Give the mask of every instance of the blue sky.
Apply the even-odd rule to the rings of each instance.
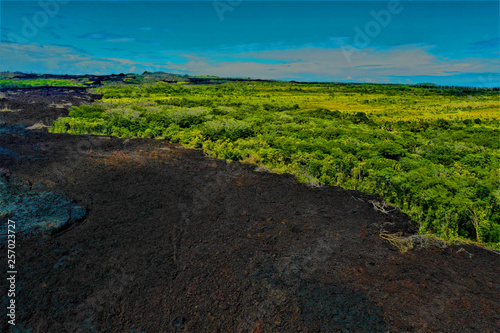
[[[183,74],[307,81],[323,81],[401,83],[433,82],[439,84],[491,87],[500,85],[499,1],[223,1],[68,1],[50,0],[41,2],[29,1],[0,1],[1,28],[0,57],[0,71],[18,71],[42,73],[80,74],[141,73],[145,71],[161,71]]]

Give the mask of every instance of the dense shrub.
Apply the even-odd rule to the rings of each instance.
[[[404,151],[402,147],[398,144],[393,142],[382,142],[376,146],[377,150],[383,157],[391,159],[397,159],[403,155]]]
[[[203,124],[203,128],[202,131],[206,138],[212,140],[227,139],[235,140],[239,138],[245,138],[254,134],[249,123],[243,121],[231,119],[223,119],[221,120],[209,121]]]
[[[329,119],[329,120],[333,119],[337,119],[342,117],[342,113],[338,110],[332,111],[328,109],[324,108],[317,108],[317,109],[308,113],[311,117],[314,117],[324,119]]]
[[[105,110],[102,104],[94,104],[92,105],[83,105],[79,107],[74,106],[70,108],[69,117],[82,118],[101,118],[105,117]]]

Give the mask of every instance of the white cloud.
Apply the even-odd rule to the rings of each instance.
[[[0,70],[64,73],[93,73],[97,71],[105,73],[156,71],[165,71],[175,73],[209,74],[225,77],[247,77],[267,79],[286,79],[324,81],[391,82],[395,83],[404,82],[411,77],[434,77],[441,83],[448,78],[475,74],[500,72],[500,60],[496,58],[485,58],[473,57],[461,59],[449,59],[441,58],[431,53],[432,47],[428,45],[406,45],[389,48],[365,48],[352,53],[347,52],[341,48],[304,47],[292,49],[232,52],[210,51],[194,53],[168,51],[176,55],[179,62],[151,62],[93,56],[73,47],[65,46],[45,46],[37,44],[22,44],[0,43],[0,53],[2,57]]]
[[[496,72],[500,71],[500,59],[471,58],[443,60],[431,53],[432,46],[422,45],[404,45],[397,47],[380,49],[374,48],[360,49],[353,53],[347,52],[341,48],[318,48],[312,47],[282,50],[274,50],[237,53],[233,55],[234,61],[227,61],[214,63],[213,58],[217,58],[217,54],[189,61],[183,65],[184,69],[191,70],[197,73],[209,73],[222,76],[233,76],[275,79],[291,78],[307,80],[312,77],[316,80],[333,81],[349,78],[354,81],[367,82],[389,82],[391,77],[425,76],[450,76],[459,74]],[[238,61],[241,59],[255,59],[252,61]],[[271,61],[275,63],[265,63]]]
[[[136,62],[123,59],[106,58],[93,56],[68,46],[45,46],[38,44],[28,44],[0,43],[0,71],[18,71],[42,73],[76,74],[101,73],[99,74],[141,71],[148,70],[165,71],[170,69],[167,64],[159,65],[154,63],[144,62]]]

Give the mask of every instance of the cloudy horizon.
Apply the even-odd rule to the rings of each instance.
[[[84,74],[141,73],[145,71],[161,71],[180,74],[304,81],[388,83],[413,83],[429,82],[438,84],[486,87],[499,87],[500,77],[499,1],[320,1],[314,2],[292,1],[147,1],[51,1],[39,2],[29,1],[1,1],[1,14],[0,71],[15,71],[60,74]]]

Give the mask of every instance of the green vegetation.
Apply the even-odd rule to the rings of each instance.
[[[76,82],[75,80],[59,79],[5,79],[0,81],[0,89],[19,88],[39,87],[44,86],[51,86],[70,87],[75,86],[84,87],[87,85],[81,82]]]
[[[498,89],[477,89],[431,86],[352,84],[307,84],[246,81],[207,85],[173,84],[158,82],[135,85],[111,85],[95,89],[104,96],[101,103],[72,109],[68,117],[57,120],[53,125],[51,132],[86,133],[117,136],[165,139],[192,147],[201,148],[220,158],[259,164],[281,173],[293,173],[300,181],[310,181],[379,194],[388,202],[399,207],[420,224],[420,233],[432,233],[449,240],[463,238],[500,248],[500,105]]]

